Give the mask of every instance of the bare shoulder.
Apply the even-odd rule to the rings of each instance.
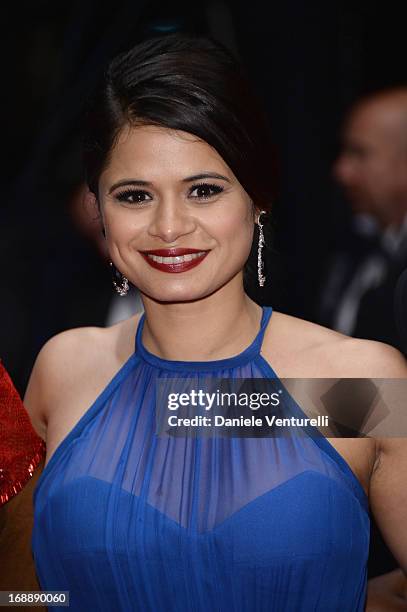
[[[318,379],[325,378],[379,378],[383,379],[398,378],[407,378],[407,363],[402,353],[390,345],[375,341],[353,338],[314,323],[278,312],[274,312],[264,338],[262,353],[280,378]],[[348,463],[358,477],[367,493],[370,479],[385,446],[374,429],[367,438],[346,439],[334,438],[329,441]],[[385,401],[387,407],[397,417],[395,409],[394,398]],[[389,415],[385,422],[392,422]]]
[[[376,341],[353,338],[320,325],[293,316],[274,311],[264,339],[263,352],[265,357],[270,359],[277,372],[281,371],[281,376],[302,377],[339,377],[350,378],[354,377],[401,378],[407,377],[407,363],[402,353],[390,345]]]
[[[133,350],[131,338],[139,317],[135,316],[110,327],[84,327],[71,329],[58,334],[47,341],[37,356],[26,391],[24,402],[36,430],[44,439],[48,421],[52,412],[58,411],[62,401],[67,402],[71,397],[77,405],[79,391],[83,389],[90,394],[98,390],[105,380],[109,381],[109,376],[124,363]]]

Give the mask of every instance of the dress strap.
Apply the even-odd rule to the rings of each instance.
[[[271,306],[262,306],[263,313],[262,311],[262,317],[260,325],[260,329],[253,343],[253,348],[256,348],[257,352],[260,353],[262,347],[264,335],[271,317],[273,310]]]
[[[145,317],[145,313],[144,310],[139,320],[137,327],[135,339],[135,350],[137,353],[137,349],[141,344],[141,336],[144,324]]]

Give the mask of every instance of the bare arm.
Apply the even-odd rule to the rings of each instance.
[[[45,390],[44,385],[44,376],[46,369],[47,358],[45,354],[46,350],[45,345],[37,358],[32,371],[24,397],[23,401],[31,420],[33,426],[39,436],[46,441],[47,420],[45,410],[44,394]]]
[[[377,438],[377,457],[370,482],[369,497],[371,510],[385,541],[393,554],[400,564],[400,568],[386,574],[370,580],[368,584],[368,595],[366,607],[366,612],[398,612],[407,611],[407,437],[387,438]],[[376,360],[373,377],[407,379],[407,365],[405,359],[398,351],[386,345],[375,346],[373,353]],[[406,411],[407,409],[407,394],[406,396]]]
[[[407,610],[407,581],[406,577],[401,569],[396,570],[369,580],[368,585],[368,592],[366,608],[366,612],[402,612]]]
[[[369,495],[371,510],[386,542],[403,571],[407,576],[407,437],[383,437],[377,439],[377,457],[371,478]],[[384,345],[377,356],[381,377],[407,379],[407,365],[403,356],[393,348]]]
[[[393,438],[379,440],[379,456],[371,479],[370,492],[370,500],[372,511],[384,538],[399,563],[405,574],[407,574],[407,438]]]
[[[46,440],[47,427],[50,417],[61,409],[61,399],[68,400],[71,395],[74,407],[78,401],[78,378],[79,374],[87,375],[88,352],[87,345],[87,337],[93,333],[93,328],[77,328],[60,333],[49,340],[42,348],[35,362],[24,398],[24,404],[30,416],[34,428],[41,437]]]

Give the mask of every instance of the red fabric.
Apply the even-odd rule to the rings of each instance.
[[[31,424],[29,417],[17,392],[6,370],[0,362],[0,506],[6,503],[22,489],[32,476],[35,469],[45,455],[45,443],[36,433]]]

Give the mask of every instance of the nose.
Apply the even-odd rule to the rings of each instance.
[[[179,202],[176,198],[166,198],[161,201],[154,210],[153,216],[149,225],[148,232],[150,236],[161,239],[164,243],[174,243],[181,237],[192,233],[195,231],[197,223],[195,218],[183,203]]]

